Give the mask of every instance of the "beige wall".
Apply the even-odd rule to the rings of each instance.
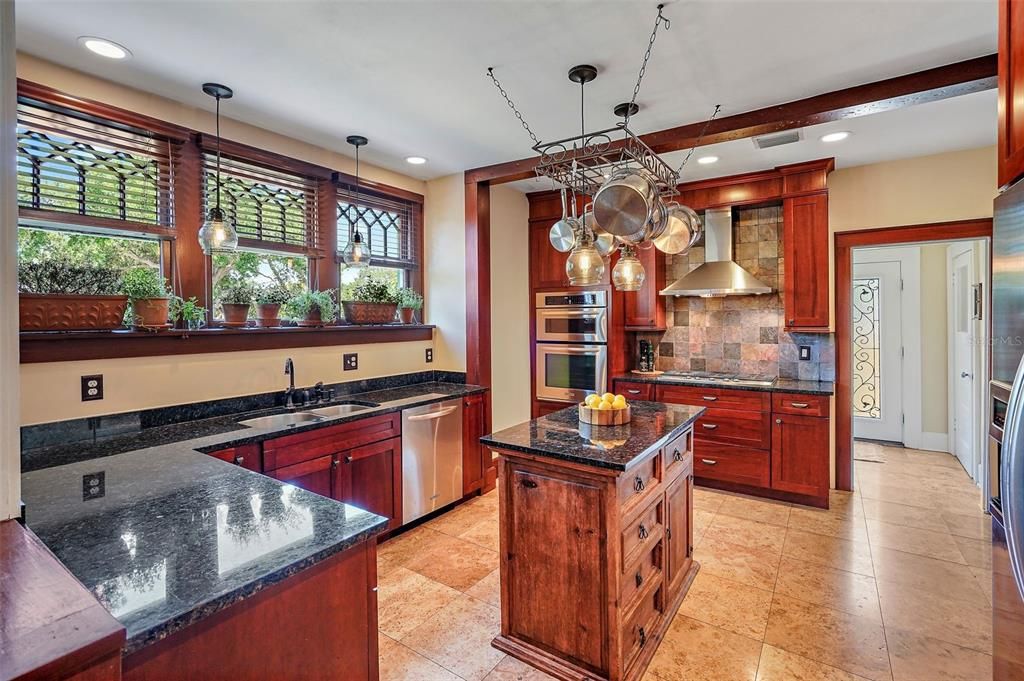
[[[947,413],[948,349],[947,304],[948,293],[947,244],[933,244],[920,247],[921,333],[921,356],[922,432],[927,433],[948,433]]]
[[[464,175],[459,173],[427,182],[425,209],[425,219],[429,244],[425,254],[425,268],[430,275],[425,284],[425,306],[428,310],[430,321],[438,326],[435,336],[436,347],[434,368],[455,371],[466,371],[466,300]]]
[[[529,290],[528,256],[529,242],[529,204],[525,194],[507,187],[497,186],[491,188],[490,246],[492,386],[492,409],[493,429],[498,430],[530,419],[531,403],[530,397]]]

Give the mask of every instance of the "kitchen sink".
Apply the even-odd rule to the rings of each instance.
[[[337,417],[368,410],[380,406],[375,404],[365,404],[350,403],[346,404],[341,404],[309,410],[311,414],[326,418]]]
[[[240,421],[239,424],[247,427],[264,429],[277,428],[288,426],[320,421],[323,417],[314,413],[306,412],[295,412],[261,417]]]

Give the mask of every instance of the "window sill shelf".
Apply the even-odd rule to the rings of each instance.
[[[247,351],[304,347],[315,347],[429,340],[433,338],[434,325],[390,325],[350,325],[316,328],[283,327],[279,328],[247,328],[241,329],[209,328],[193,331],[174,329],[155,332],[125,330],[115,331],[24,332],[20,334],[21,364],[67,361]]]

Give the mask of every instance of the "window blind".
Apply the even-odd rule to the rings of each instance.
[[[131,231],[159,231],[147,227],[171,228],[174,224],[173,201],[173,170],[179,156],[179,144],[128,126],[101,121],[91,116],[76,116],[75,112],[36,104],[22,98],[18,103],[17,126],[17,200],[23,216],[58,224],[74,216],[94,218],[96,227],[121,228]],[[79,226],[91,224],[88,220],[72,219]]]
[[[337,212],[338,244],[339,254],[348,244],[355,225],[369,248],[373,265],[406,269],[414,269],[420,267],[420,255],[418,251],[418,213],[415,203],[360,193],[357,198],[352,187],[339,186]]]

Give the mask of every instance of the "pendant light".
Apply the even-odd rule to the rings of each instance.
[[[586,286],[600,284],[605,271],[605,263],[602,256],[595,246],[593,235],[587,230],[582,230],[576,245],[572,250],[566,262],[565,270],[571,286]]]
[[[204,254],[235,251],[238,245],[238,235],[234,227],[226,217],[221,207],[220,198],[221,190],[220,167],[221,158],[220,111],[220,99],[230,99],[233,95],[232,88],[216,83],[205,83],[202,87],[204,93],[216,99],[216,133],[217,139],[216,162],[216,195],[214,207],[209,210],[206,220],[199,231],[198,238]]]
[[[637,257],[634,245],[624,244],[620,250],[620,257],[613,269],[611,277],[615,289],[621,291],[637,291],[641,289],[646,277],[645,269]]]
[[[370,263],[370,256],[369,245],[365,243],[358,227],[358,212],[354,204],[358,198],[360,177],[359,152],[360,147],[368,143],[368,139],[363,136],[353,135],[347,137],[346,141],[355,147],[355,161],[356,165],[355,182],[355,189],[353,198],[349,203],[349,219],[350,231],[348,243],[342,254],[342,259],[347,267],[356,268],[366,268]]]

